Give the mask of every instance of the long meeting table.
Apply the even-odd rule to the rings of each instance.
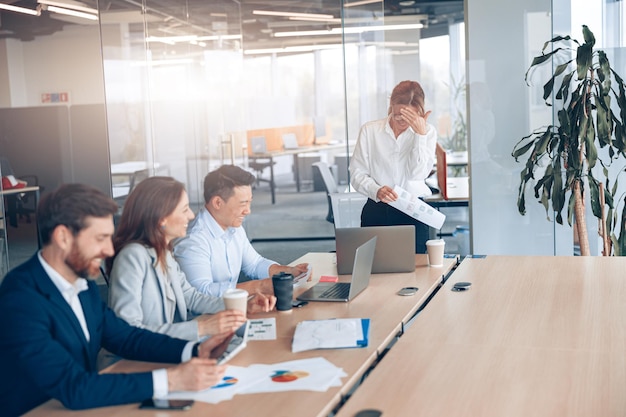
[[[272,312],[264,314],[257,314],[252,318],[275,317],[277,325],[277,339],[269,341],[250,341],[247,347],[230,362],[234,365],[269,364],[307,358],[322,357],[344,370],[347,376],[342,378],[342,386],[329,388],[326,392],[302,391],[237,395],[233,399],[215,404],[196,402],[190,410],[185,412],[184,416],[243,416],[268,417],[293,416],[304,417],[327,416],[340,405],[349,393],[403,331],[406,324],[435,290],[439,288],[447,275],[457,264],[457,258],[444,259],[444,268],[428,267],[426,255],[416,255],[416,271],[409,273],[385,274],[373,274],[367,289],[349,303],[323,302],[314,302],[286,313]],[[292,339],[296,325],[299,321],[329,318],[371,318],[369,344],[366,348],[317,350],[295,353],[291,352]],[[294,289],[295,296],[317,282],[322,275],[337,275],[335,253],[309,253],[292,263],[307,262],[312,265],[312,281],[298,286]],[[80,412],[81,416],[167,416],[180,415],[176,412],[139,410],[137,403],[119,406],[99,408]],[[108,368],[106,372],[130,372],[150,370],[163,367],[162,364],[122,360]],[[69,413],[58,401],[52,400],[29,412],[28,416],[63,416]],[[406,286],[418,287],[419,291],[413,296],[398,296],[397,291]],[[347,281],[350,276],[339,276],[340,281]]]
[[[385,416],[479,416],[483,417],[594,416],[626,416],[626,257],[586,257],[488,256],[484,259],[464,259],[437,294],[354,394],[338,412],[337,417],[352,417],[362,409],[377,409]],[[456,282],[471,282],[470,290],[457,292],[452,290]]]

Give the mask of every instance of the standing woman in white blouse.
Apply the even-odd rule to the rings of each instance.
[[[424,101],[425,97],[424,92],[420,84],[414,81],[402,81],[392,91],[388,113],[388,117],[367,123],[361,127],[358,140],[350,162],[351,183],[354,189],[368,197],[361,215],[361,226],[415,225],[416,253],[426,253],[425,241],[429,238],[429,227],[387,204],[399,198],[393,189],[396,184],[418,197],[430,196],[432,192],[425,182],[434,165],[437,136],[435,128],[426,122],[432,111],[425,111]]]
[[[222,299],[201,293],[191,286],[171,253],[171,243],[173,239],[185,236],[188,223],[194,216],[183,184],[173,178],[155,176],[140,182],[131,193],[126,201],[121,218],[113,239],[116,256],[109,261],[110,271],[109,305],[117,315],[132,325],[186,340],[197,340],[206,336],[235,330],[245,322],[246,318],[240,310],[225,310]],[[268,312],[274,307],[275,297],[269,298],[261,294],[255,294],[248,302],[248,313]]]

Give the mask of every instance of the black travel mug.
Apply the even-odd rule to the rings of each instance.
[[[293,275],[283,272],[281,272],[272,276],[272,280],[274,293],[277,299],[276,304],[276,309],[279,311],[289,311],[292,309],[293,289]]]

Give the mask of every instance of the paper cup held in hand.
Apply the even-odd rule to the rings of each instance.
[[[224,293],[223,298],[224,303],[227,310],[238,310],[242,311],[245,316],[247,312],[248,292],[245,290],[236,288],[234,289],[229,289]]]
[[[432,267],[443,267],[443,258],[445,246],[445,241],[442,239],[435,239],[433,240],[428,240],[426,243],[429,265]]]

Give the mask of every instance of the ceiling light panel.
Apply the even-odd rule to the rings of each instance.
[[[275,16],[284,17],[297,17],[323,19],[333,19],[334,15],[324,14],[297,13],[293,12],[271,11],[259,10],[253,10],[252,14],[257,15]]]

